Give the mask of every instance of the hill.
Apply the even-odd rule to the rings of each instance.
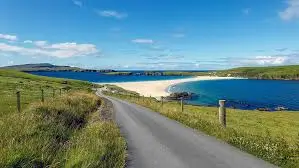
[[[82,72],[101,72],[105,73],[110,72],[116,72],[113,70],[108,69],[104,70],[84,69],[83,68],[68,66],[60,66],[47,63],[39,63],[37,64],[28,64],[16,65],[10,66],[0,67],[0,69],[11,69],[25,72],[40,71],[65,71]]]
[[[218,76],[227,76],[244,77],[256,79],[264,79],[283,80],[299,80],[299,65],[289,65],[287,66],[279,66],[259,67],[243,67],[220,71],[216,71],[214,74]]]

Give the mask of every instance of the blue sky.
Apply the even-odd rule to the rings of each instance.
[[[299,64],[299,0],[174,0],[57,0],[29,0],[25,1],[15,0],[0,0],[0,66],[16,64],[47,62],[59,65],[77,66],[85,68],[142,69],[223,69],[242,66],[260,66],[294,64]]]

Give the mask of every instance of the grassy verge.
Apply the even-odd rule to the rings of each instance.
[[[45,77],[41,76],[33,75],[25,73],[12,70],[0,70],[0,96],[2,100],[0,102],[0,116],[13,113],[17,111],[16,104],[16,92],[17,90],[21,92],[21,109],[25,109],[30,103],[34,101],[41,100],[41,89],[45,90],[44,91],[44,96],[45,100],[49,99],[53,97],[53,89],[55,93],[54,97],[55,96],[60,95],[60,90],[63,95],[68,91],[74,91],[78,90],[91,91],[92,84],[87,82],[74,80],[54,78]]]
[[[112,167],[119,168],[124,167],[125,161],[125,142],[113,121],[102,120],[97,109],[103,102],[96,96],[90,92],[93,85],[87,82],[73,80],[43,77],[16,71],[8,70],[0,70],[0,96],[2,100],[0,104],[0,167],[100,167]],[[16,98],[15,94],[16,90],[21,90],[21,113],[17,112],[16,107]],[[44,104],[41,101],[41,92],[40,88],[44,88],[45,100]],[[64,88],[61,95],[58,91],[53,98],[53,88],[56,89]]]
[[[113,122],[105,122],[99,119],[94,119],[100,115],[95,112],[99,104],[99,100],[95,95],[86,93],[79,92],[66,95],[52,99],[44,103],[35,103],[22,113],[14,113],[1,118],[0,129],[1,140],[0,141],[0,167],[91,167],[99,167],[106,165],[113,167],[124,167],[125,143],[116,126]]]
[[[138,104],[149,108],[184,124],[189,127],[202,131],[210,135],[214,136],[256,156],[279,166],[287,168],[299,167],[299,112],[277,112],[273,113],[267,112],[249,111],[233,109],[227,109],[227,128],[225,129],[220,126],[218,122],[218,109],[215,107],[203,107],[199,106],[185,105],[183,114],[181,111],[180,105],[176,102],[170,102],[164,103],[162,108],[161,103],[153,98],[140,97],[135,94],[126,93],[120,88],[122,94],[114,94],[110,92],[106,92],[106,94]],[[116,90],[117,86],[112,88]]]

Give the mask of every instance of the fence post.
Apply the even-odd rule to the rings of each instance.
[[[163,110],[163,104],[164,102],[163,101],[164,97],[162,95],[161,98],[161,106]]]
[[[53,97],[55,97],[55,89],[53,87]]]
[[[184,110],[184,107],[183,96],[181,99],[181,112],[185,111]]]
[[[41,89],[41,101],[44,102],[44,89]]]
[[[20,95],[20,91],[18,91],[16,92],[17,98],[17,108],[18,112],[21,112],[21,108]]]
[[[219,109],[219,120],[220,124],[224,127],[226,127],[226,111],[225,104],[225,100],[219,100],[219,106],[220,104]]]

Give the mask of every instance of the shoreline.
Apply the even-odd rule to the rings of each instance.
[[[105,83],[96,83],[101,85],[106,84],[115,85],[122,88],[130,91],[134,91],[138,93],[142,96],[150,97],[154,97],[160,99],[161,96],[166,96],[170,95],[169,88],[178,84],[190,82],[200,81],[211,80],[225,80],[240,79],[242,78],[230,77],[225,77],[205,76],[199,76],[195,77],[185,78],[180,79],[166,80],[147,81],[129,82],[125,82]]]

